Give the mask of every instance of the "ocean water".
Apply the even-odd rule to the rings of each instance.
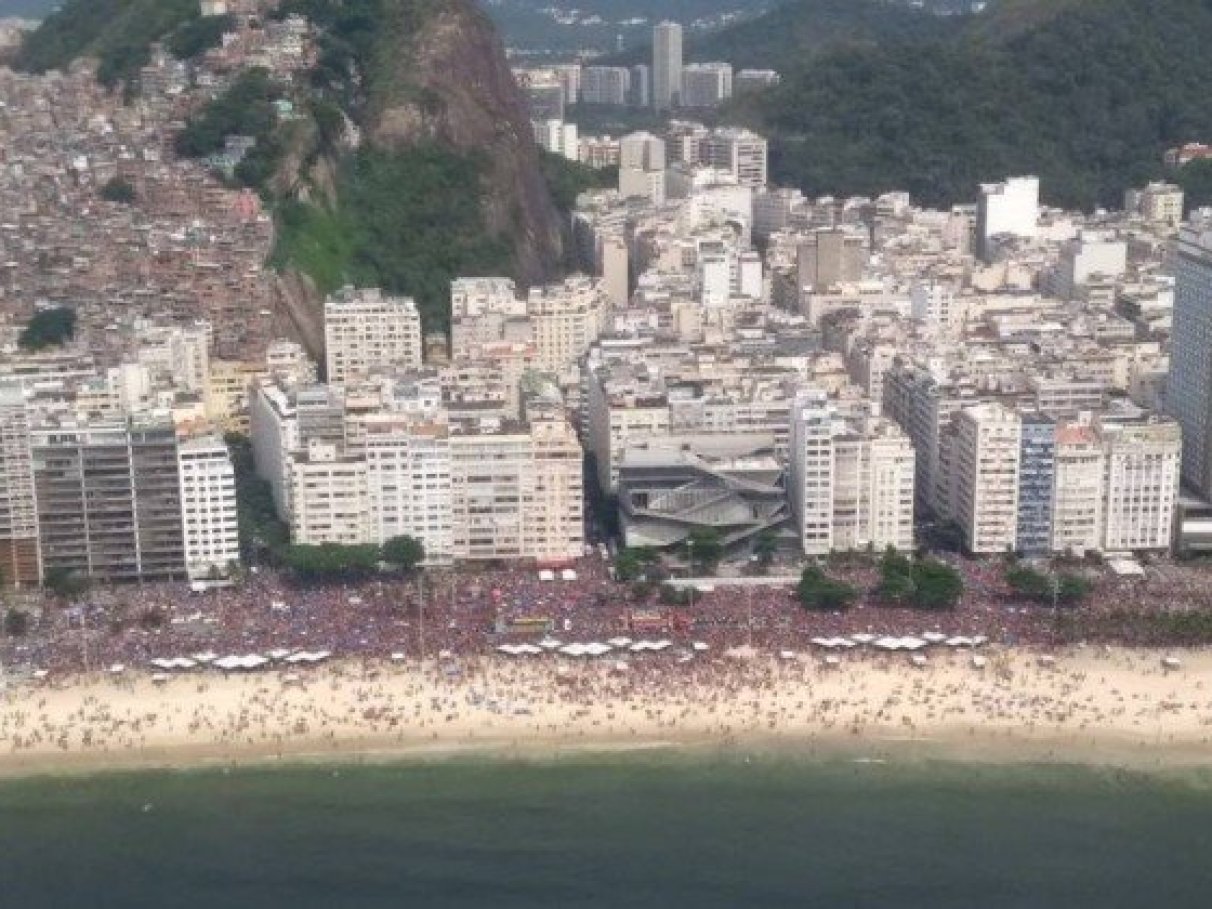
[[[524,763],[455,760],[422,764],[120,774],[0,782],[0,907],[161,907],[350,907],[844,907],[1089,908],[1212,906],[1212,779],[1195,774],[1161,776],[1077,767],[821,762],[767,756],[753,759],[647,755]]]

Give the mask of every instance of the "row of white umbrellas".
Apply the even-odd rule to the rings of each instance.
[[[153,667],[162,670],[191,669],[204,664],[223,670],[248,669],[258,669],[274,661],[281,661],[289,664],[314,663],[330,658],[332,654],[329,650],[311,651],[293,651],[282,649],[274,649],[263,655],[254,653],[242,655],[234,655],[221,656],[209,651],[195,654],[191,657],[163,658],[155,658],[149,661]],[[110,668],[111,673],[120,673],[126,668],[116,665]]]
[[[975,647],[985,644],[989,638],[982,635],[972,636],[948,636],[939,632],[926,632],[919,636],[880,636],[864,633],[858,633],[848,637],[816,637],[811,639],[812,644],[828,649],[841,648],[847,649],[863,644],[884,650],[906,650],[915,651],[933,644],[939,644],[952,647]]]
[[[504,644],[497,647],[497,651],[510,655],[537,655],[546,651],[574,657],[589,656],[601,656],[616,650],[624,650],[635,653],[648,651],[657,652],[663,651],[673,646],[670,640],[642,641],[634,641],[629,638],[612,638],[608,642],[572,643],[566,644],[553,638],[547,638],[536,644]],[[706,643],[697,642],[692,645],[694,650],[700,652],[710,649]]]

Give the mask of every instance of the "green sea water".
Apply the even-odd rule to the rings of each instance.
[[[1156,775],[1075,767],[849,762],[649,755],[530,763],[463,761],[389,765],[122,774],[0,782],[0,907],[83,907],[264,907],[644,907],[921,907],[925,909],[1212,907],[1212,779],[1196,775]]]

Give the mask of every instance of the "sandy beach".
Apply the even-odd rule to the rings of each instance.
[[[0,775],[158,766],[185,767],[218,763],[442,757],[469,752],[521,756],[661,747],[748,749],[778,748],[809,755],[841,750],[869,760],[909,756],[1004,760],[1045,760],[1157,766],[1212,763],[1212,650],[1180,652],[1180,668],[1165,669],[1158,651],[1094,647],[1045,652],[1027,648],[986,650],[979,669],[969,653],[940,653],[920,667],[899,656],[849,654],[835,667],[808,653],[789,660],[763,654],[744,660],[708,654],[688,664],[655,657],[620,665],[612,661],[513,660],[489,656],[427,665],[352,660],[297,673],[189,674],[158,682],[143,674],[81,676],[10,685],[0,700]]]

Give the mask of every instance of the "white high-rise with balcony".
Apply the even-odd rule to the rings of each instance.
[[[190,579],[202,579],[214,576],[226,576],[229,567],[240,560],[235,475],[227,446],[216,436],[189,438],[179,444],[177,453],[184,549],[186,568]]]
[[[420,317],[412,298],[384,296],[378,288],[355,289],[348,286],[329,296],[325,303],[325,337],[327,378],[330,383],[343,383],[353,377],[386,367],[417,368],[422,365],[422,329]]]

